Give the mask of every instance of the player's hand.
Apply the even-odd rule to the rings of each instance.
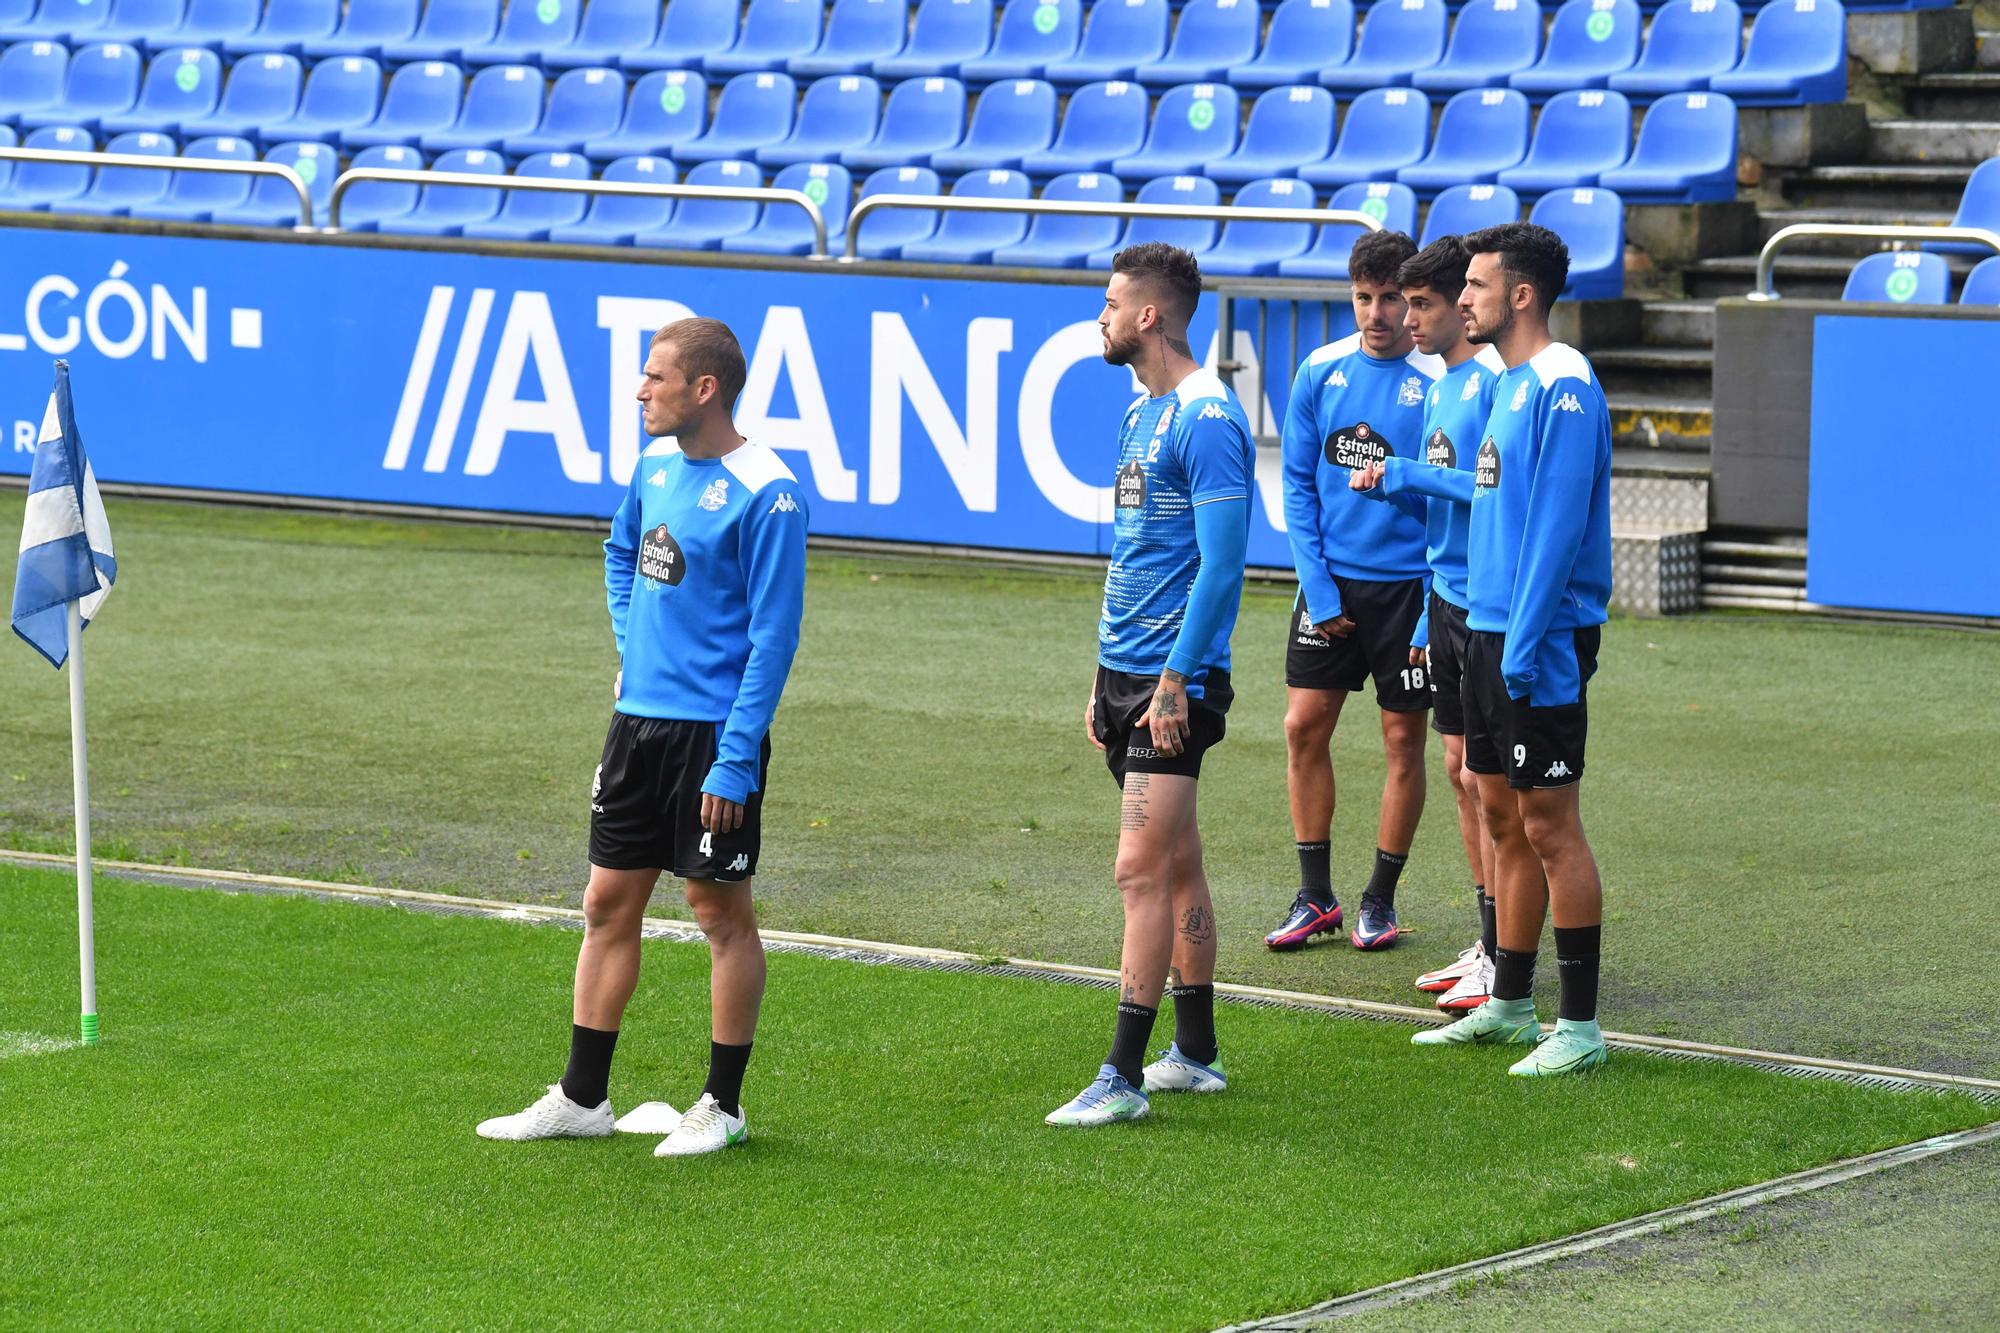
[[[1409,664],[1413,666],[1428,667],[1428,657],[1427,648],[1412,646],[1409,652]]]
[[[1368,491],[1380,486],[1386,471],[1385,463],[1375,462],[1351,471],[1349,484],[1351,489],[1357,491]]]
[[[703,792],[701,800],[700,820],[702,829],[711,833],[730,833],[742,828],[745,812],[744,805]]]
[[[1358,627],[1342,613],[1333,619],[1314,626],[1315,631],[1323,638],[1329,640],[1346,637]]]
[[[1149,730],[1155,747],[1163,756],[1172,757],[1182,753],[1189,730],[1188,717],[1189,706],[1184,682],[1164,673],[1159,681],[1142,724]]]
[[[1086,735],[1091,744],[1100,751],[1107,749],[1103,742],[1097,736],[1095,724],[1095,696],[1094,691],[1087,700],[1085,713]]]
[[[622,668],[616,675],[614,679],[614,700],[622,698]]]

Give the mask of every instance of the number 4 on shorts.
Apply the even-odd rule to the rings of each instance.
[[[713,834],[709,831],[704,831],[699,843],[700,854],[704,856],[713,856]]]

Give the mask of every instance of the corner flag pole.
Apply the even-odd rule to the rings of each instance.
[[[95,988],[92,852],[85,719],[82,636],[83,623],[78,602],[72,601],[67,606],[68,669],[72,742],[72,759],[76,841],[81,1017],[81,1041],[87,1045],[99,1043],[99,1027]]]

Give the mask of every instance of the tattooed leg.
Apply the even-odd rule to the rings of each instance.
[[[1196,781],[1185,776],[1133,773],[1126,776],[1116,877],[1124,909],[1125,925],[1121,967],[1120,1000],[1153,1008],[1159,1005],[1171,965],[1178,956],[1174,895],[1175,850],[1192,822]],[[1211,925],[1208,966],[1212,971],[1213,933]]]
[[[1217,944],[1217,929],[1209,887],[1203,868],[1201,840],[1192,811],[1175,846],[1171,884],[1175,930],[1171,967],[1178,977],[1174,984],[1201,985],[1213,982]]]

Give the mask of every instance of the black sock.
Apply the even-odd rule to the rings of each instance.
[[[1501,946],[1496,949],[1495,958],[1496,968],[1491,997],[1500,1000],[1515,1000],[1529,998],[1532,993],[1533,976],[1537,955],[1536,951],[1514,951]]]
[[[1142,1087],[1145,1051],[1157,1016],[1157,1009],[1122,1001],[1118,1004],[1114,1039],[1105,1063],[1112,1065],[1134,1087]]]
[[[1371,876],[1363,895],[1378,898],[1385,906],[1393,908],[1398,879],[1408,857],[1387,852],[1378,848]]]
[[[618,1036],[618,1030],[599,1030],[573,1024],[571,1048],[566,1069],[560,1082],[565,1095],[573,1102],[586,1108],[595,1108],[606,1100],[609,1070]]]
[[[1304,895],[1323,906],[1333,903],[1330,875],[1330,841],[1295,843],[1300,865],[1301,890]]]
[[[740,1092],[753,1044],[727,1045],[712,1041],[709,1072],[703,1091],[713,1096],[721,1109],[731,1116],[741,1115]]]
[[[1495,958],[1497,947],[1497,912],[1494,898],[1486,893],[1484,886],[1475,886],[1478,900],[1481,928],[1481,942],[1486,958],[1491,961]]]
[[[1214,1022],[1214,988],[1212,984],[1184,985],[1170,989],[1175,1008],[1175,1042],[1183,1055],[1201,1064],[1212,1065],[1219,1054]]]
[[[1559,1018],[1579,1022],[1593,1021],[1596,1017],[1600,953],[1601,925],[1569,928],[1554,927],[1559,983]]]

